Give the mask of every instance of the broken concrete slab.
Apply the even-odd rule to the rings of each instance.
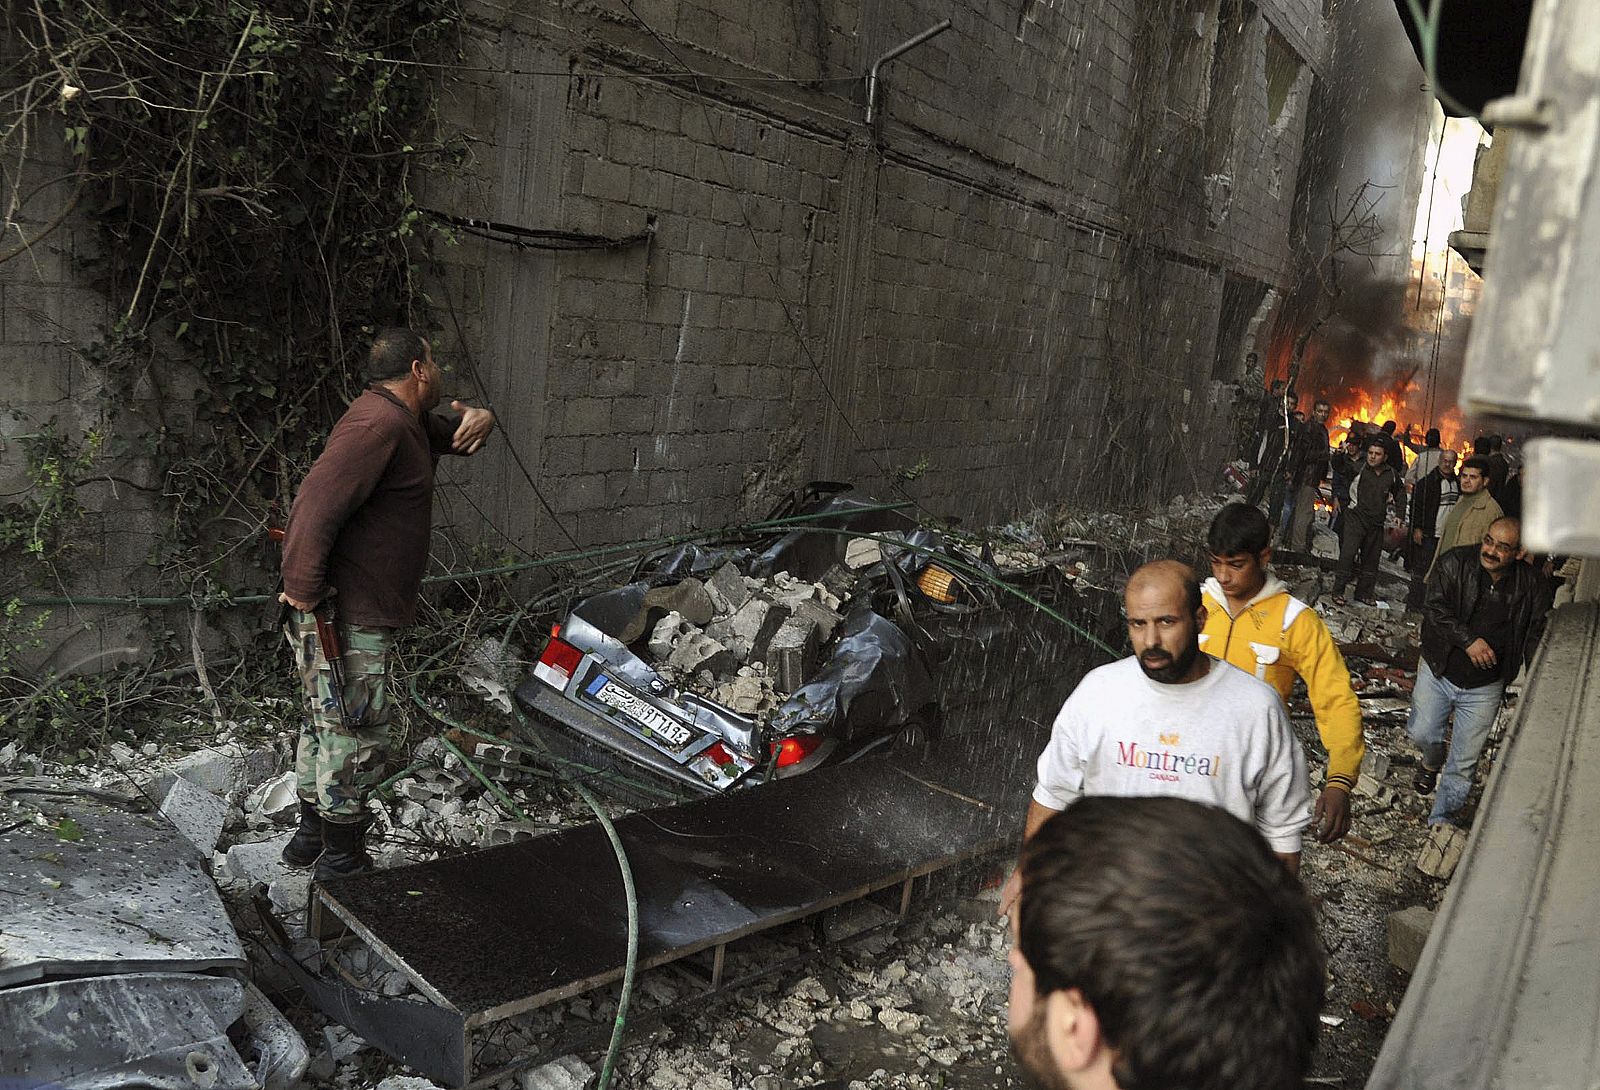
[[[742,664],[750,661],[751,651],[771,609],[771,603],[761,598],[753,598],[732,614],[709,625],[706,631],[710,637],[729,649]]]
[[[209,860],[220,838],[228,807],[224,800],[180,777],[175,779],[160,807],[161,811],[187,840],[198,850],[202,858]]]
[[[655,662],[665,662],[670,656],[677,643],[689,630],[689,626],[681,614],[674,612],[670,612],[657,623],[650,636],[647,644],[650,655]]]
[[[819,641],[824,644],[843,621],[843,615],[818,600],[804,600],[796,604],[792,610],[792,616],[808,621],[816,628]]]
[[[234,979],[197,974],[160,972],[88,977],[0,990],[0,1085],[23,1087],[194,1087],[209,1090],[255,1090],[259,1085],[229,1040],[227,1030],[244,1012],[245,985]]]
[[[785,695],[792,693],[816,667],[821,641],[819,627],[813,620],[797,613],[785,621],[768,645],[766,659],[776,690]]]
[[[846,543],[844,563],[851,570],[860,570],[881,562],[883,557],[881,545],[877,540],[868,538],[853,538]]]
[[[206,747],[184,755],[149,776],[147,787],[153,797],[165,797],[175,779],[180,777],[211,793],[224,796],[237,789],[254,785],[273,776],[281,770],[279,756],[270,746],[248,748],[235,741],[216,746]]]
[[[292,877],[296,872],[282,863],[281,852],[294,833],[287,832],[262,841],[239,844],[230,847],[226,855],[226,869],[229,876],[253,882],[270,883],[276,880]]]
[[[521,1090],[586,1090],[595,1076],[594,1070],[575,1056],[569,1055],[523,1073],[520,1080]]]
[[[711,622],[715,614],[715,604],[705,584],[695,578],[686,578],[673,585],[651,588],[643,595],[647,610],[662,609],[678,614],[691,624],[702,627]]]
[[[244,801],[243,808],[247,816],[258,815],[274,822],[287,822],[294,819],[298,811],[297,777],[294,772],[286,772],[282,775],[259,785],[251,791]]]
[[[1418,855],[1414,865],[1417,870],[1428,876],[1440,879],[1448,879],[1452,875],[1464,852],[1468,837],[1467,832],[1453,825],[1439,824],[1431,827],[1429,838]]]
[[[1413,973],[1420,958],[1436,915],[1435,911],[1424,906],[1417,905],[1389,914],[1387,921],[1387,945],[1389,962],[1406,973]]]
[[[714,675],[728,674],[737,666],[738,662],[733,652],[705,632],[694,631],[687,634],[680,640],[667,660],[669,665],[690,674],[704,670]]]
[[[705,584],[707,592],[711,596],[716,613],[721,616],[737,612],[755,595],[744,577],[732,563],[724,563]]]
[[[1380,781],[1385,780],[1388,776],[1391,765],[1391,757],[1369,746],[1365,751],[1360,768],[1360,773]]]

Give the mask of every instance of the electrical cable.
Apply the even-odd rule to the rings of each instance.
[[[340,59],[483,74],[559,78],[609,78],[651,80],[669,78],[705,79],[728,83],[777,84],[811,86],[858,83],[860,77],[806,77],[727,75],[685,69],[679,72],[665,71],[648,73],[634,72],[624,69],[593,71],[565,70],[534,70],[371,56],[325,49],[327,55]]]
[[[425,577],[423,585],[461,581],[566,564],[602,556],[644,552],[663,547],[722,537],[754,536],[764,532],[835,516],[834,512],[817,512],[731,526],[644,539],[541,557],[535,560],[461,572]],[[276,593],[258,593],[198,602],[187,596],[150,597],[146,596],[29,597],[16,599],[21,606],[36,607],[84,605],[153,607],[176,606],[214,608],[276,601]],[[864,506],[854,510],[863,513],[904,509],[911,505],[908,501]]]

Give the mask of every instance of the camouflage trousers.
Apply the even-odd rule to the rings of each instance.
[[[344,703],[354,725],[343,722],[333,690],[330,671],[318,641],[314,616],[291,609],[285,631],[293,650],[305,697],[307,717],[303,722],[296,750],[296,773],[299,798],[313,802],[324,817],[337,821],[352,821],[361,816],[368,793],[382,781],[387,759],[391,710],[388,692],[387,658],[393,639],[393,629],[340,623],[338,627],[343,644]]]

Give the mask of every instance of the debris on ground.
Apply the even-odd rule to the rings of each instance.
[[[1007,933],[994,917],[994,891],[973,895],[974,884],[887,932],[872,933],[741,991],[671,1013],[624,1048],[615,1086],[648,1090],[778,1089],[819,1083],[858,1088],[1004,1085],[1018,1081],[1005,1031]],[[1404,733],[1420,627],[1400,606],[1407,574],[1385,561],[1380,589],[1397,608],[1331,601],[1332,575],[1315,565],[1280,565],[1278,573],[1323,615],[1342,648],[1361,704],[1369,748],[1352,801],[1355,826],[1339,845],[1306,847],[1301,878],[1318,909],[1330,957],[1329,997],[1314,1080],[1360,1084],[1383,1036],[1467,833],[1425,825],[1431,800],[1410,786],[1417,755]],[[285,703],[273,728],[229,726],[191,752],[171,756],[154,744],[110,743],[99,761],[75,769],[86,789],[138,800],[153,820],[172,820],[175,855],[224,904],[238,934],[256,937],[252,896],[260,889],[290,937],[293,957],[379,995],[398,997],[414,992],[406,973],[363,948],[324,949],[304,935],[309,872],[286,869],[278,858],[299,810],[291,759],[298,711]],[[663,674],[748,716],[768,715],[798,686],[843,622],[851,579],[885,560],[883,544],[863,537],[845,545],[845,575],[807,582],[784,575],[756,579],[728,565],[659,589],[652,604],[660,616],[639,635]],[[454,730],[445,735],[474,768],[434,737],[393,755],[394,778],[374,803],[371,843],[380,866],[389,867],[532,837],[593,818],[557,775],[508,734],[495,741]],[[998,569],[1009,574],[1054,566],[1078,586],[1116,590],[1131,567],[1153,554],[1190,558],[1224,496],[1187,498],[1138,513],[1040,511],[995,531],[987,544]],[[261,1029],[258,1052],[238,1054],[255,1082],[279,1090],[283,1072],[306,1066],[309,1087],[432,1090],[347,1029],[286,998],[287,977],[249,942],[242,947],[267,1000],[290,1012],[294,1040]],[[42,895],[66,907],[71,886],[47,872],[101,834],[96,823],[58,814],[22,793],[0,796],[0,828],[28,834]],[[486,638],[466,649],[460,679],[490,706],[510,709],[509,689],[525,669],[526,651]],[[592,1084],[598,1056],[581,1050],[501,1081],[503,1089],[564,1090]],[[552,1006],[548,1016],[561,1026],[609,1025],[605,995],[589,993]],[[27,754],[14,741],[0,748],[0,777],[57,779],[70,770]],[[669,1004],[686,990],[664,973],[639,978],[640,1003]],[[1303,692],[1290,702],[1293,727],[1312,755],[1322,750]],[[243,1018],[254,997],[229,991],[223,1017]],[[0,1027],[17,986],[0,979]],[[1320,527],[1313,553],[1325,560],[1336,544]],[[148,904],[121,918],[155,929]],[[512,1025],[498,1047],[514,1057],[519,1043]],[[8,927],[5,941],[8,966],[20,948]]]

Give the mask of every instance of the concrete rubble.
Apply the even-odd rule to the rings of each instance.
[[[704,583],[690,578],[668,587],[651,589],[645,600],[662,608],[693,605],[691,609],[672,608],[650,629],[645,647],[658,672],[682,687],[716,701],[742,715],[759,718],[773,711],[817,667],[823,648],[843,620],[840,597],[824,582],[808,583],[783,572],[764,580],[743,575],[731,564],[723,564]],[[705,610],[696,612],[703,597]]]
[[[860,1088],[996,1085],[1015,1075],[1005,1031],[1007,933],[994,917],[994,892],[975,894],[974,884],[937,912],[915,914],[894,934],[870,935],[704,1008],[690,1006],[623,1050],[616,1086],[652,1090],[773,1089],[819,1083]],[[1430,834],[1425,823],[1430,799],[1410,786],[1417,759],[1404,730],[1419,631],[1403,611],[1331,603],[1327,571],[1282,565],[1277,572],[1323,615],[1341,646],[1362,704],[1369,749],[1353,799],[1354,829],[1338,846],[1307,845],[1302,876],[1319,909],[1330,950],[1330,986],[1318,1075],[1354,1079],[1375,1050],[1405,981],[1388,966],[1413,963],[1466,833],[1456,830]],[[310,874],[284,867],[277,857],[297,817],[291,730],[279,729],[265,742],[226,732],[192,753],[167,759],[156,746],[111,745],[95,775],[108,784],[138,783],[197,845],[240,920],[250,891],[262,884],[305,960],[317,952],[302,930]],[[847,609],[840,580],[752,579],[726,564],[705,578],[658,589],[653,628],[639,633],[656,665],[671,679],[750,717],[767,714],[813,670]],[[449,737],[525,814],[514,817],[440,741],[432,736],[393,757],[392,769],[422,765],[392,783],[373,811],[372,849],[383,867],[535,836],[592,818],[586,807],[535,768],[509,737],[498,743],[454,732]],[[1114,588],[1137,561],[1152,555],[1190,555],[1223,498],[1200,497],[1140,513],[1040,512],[1001,529],[993,554],[1003,571],[1025,571],[1052,564],[1080,585]],[[303,1012],[295,1021],[313,1052],[307,1086],[427,1090],[434,1084],[406,1073],[342,1027]],[[487,639],[469,649],[462,680],[497,706],[525,653]],[[506,1079],[503,1090],[567,1090],[592,1085],[597,1057],[583,1052]],[[405,973],[362,950],[339,954],[340,971],[383,995],[410,993]],[[1322,749],[1303,693],[1290,702],[1292,721],[1320,781]],[[604,999],[587,994],[559,1004],[554,1016],[575,1024],[606,1019]],[[882,560],[879,543],[860,539],[846,545],[847,566],[859,573]],[[0,748],[0,770],[37,774],[46,767],[12,743]],[[669,1003],[678,988],[668,976],[646,973],[638,980],[641,997]],[[1400,573],[1385,562],[1386,590],[1393,592]],[[298,710],[285,706],[281,722],[294,724]]]

